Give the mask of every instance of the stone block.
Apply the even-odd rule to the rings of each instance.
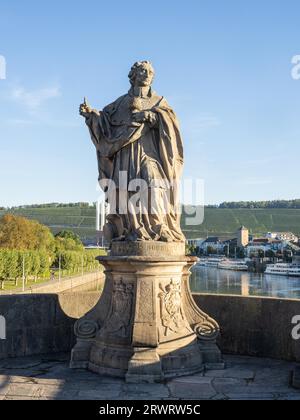
[[[292,376],[292,386],[297,389],[300,389],[300,366],[296,366],[293,371]]]

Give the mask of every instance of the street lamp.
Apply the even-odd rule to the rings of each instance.
[[[61,280],[61,254],[59,254],[59,283]]]
[[[22,269],[22,291],[25,292],[25,254],[23,254]]]

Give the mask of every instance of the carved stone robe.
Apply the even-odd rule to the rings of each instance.
[[[157,95],[149,88],[146,93],[137,96],[133,89],[99,112],[94,110],[86,120],[92,140],[96,148],[97,153],[100,185],[104,185],[103,181],[109,179],[115,183],[117,191],[117,204],[114,211],[107,217],[107,223],[105,227],[106,236],[113,240],[127,240],[184,241],[184,236],[180,227],[180,217],[177,206],[177,200],[174,188],[179,180],[182,171],[183,161],[183,147],[177,119],[173,111],[163,97]],[[130,212],[131,200],[138,189],[132,187],[133,180],[144,180],[139,189],[144,192],[147,184],[148,202],[145,206],[145,200],[138,200],[137,206],[138,210]],[[151,120],[144,123],[136,123],[133,119],[133,112],[146,110],[153,112]],[[107,199],[111,205],[112,199],[108,190]],[[128,205],[128,211],[121,211],[124,206]]]

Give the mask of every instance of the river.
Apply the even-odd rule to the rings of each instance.
[[[223,270],[212,267],[196,266],[193,267],[190,282],[192,292],[223,294],[229,294],[247,296],[264,296],[295,299],[300,299],[300,278],[291,278],[283,276],[273,275],[259,274],[247,272],[240,272],[228,270]]]

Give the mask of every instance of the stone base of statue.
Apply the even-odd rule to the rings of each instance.
[[[185,256],[185,243],[141,242],[113,242],[110,256],[98,258],[105,267],[106,281],[102,296],[93,310],[75,323],[77,342],[72,351],[71,368],[86,368],[100,374],[121,377],[125,377],[127,382],[158,382],[168,378],[200,372],[204,369],[223,369],[224,365],[220,351],[215,343],[219,332],[218,324],[196,306],[189,290],[189,270],[195,262],[195,258]]]

